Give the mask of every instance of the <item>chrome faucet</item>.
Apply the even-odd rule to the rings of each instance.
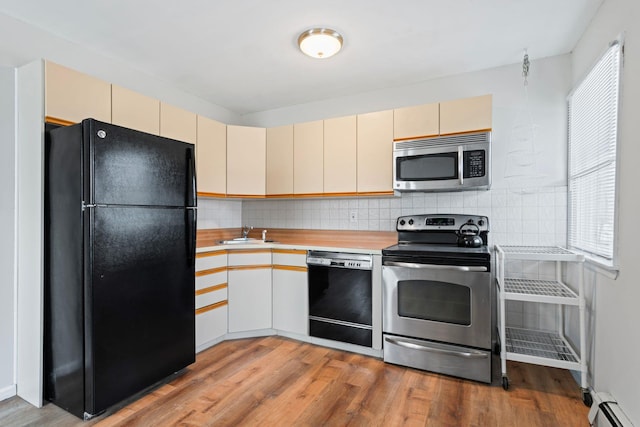
[[[244,225],[242,229],[242,237],[246,239],[247,238],[249,233],[253,228],[253,226],[248,226]]]

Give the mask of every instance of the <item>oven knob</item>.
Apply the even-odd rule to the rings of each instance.
[[[400,220],[400,225],[403,226],[405,225],[405,220],[403,219],[404,220]]]
[[[415,220],[411,219],[408,221],[409,225],[413,225],[414,223],[414,221]]]
[[[485,223],[484,220],[480,219],[479,221],[478,219],[478,225],[480,226],[484,226]]]

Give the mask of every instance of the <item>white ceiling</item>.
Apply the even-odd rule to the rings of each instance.
[[[437,77],[521,62],[526,47],[531,60],[570,52],[603,0],[329,0],[317,1],[295,0],[67,0],[0,0],[0,12],[68,40],[98,51],[105,56],[121,60],[182,90],[240,114],[256,112],[419,82]],[[295,41],[302,30],[326,25],[341,33],[346,41],[342,53],[325,60],[310,59],[299,52]]]

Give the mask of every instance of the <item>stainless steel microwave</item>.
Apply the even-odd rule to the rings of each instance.
[[[394,142],[393,161],[393,186],[395,191],[457,191],[475,189],[489,189],[491,182],[491,132],[479,132],[473,133]]]

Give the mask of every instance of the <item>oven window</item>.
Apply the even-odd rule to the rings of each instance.
[[[471,325],[471,291],[469,287],[445,282],[422,280],[403,280],[398,282],[398,314],[403,317],[442,322],[461,325]]]
[[[448,153],[403,157],[397,158],[397,179],[403,181],[426,181],[433,180],[458,179],[458,156],[457,152],[450,152]]]

